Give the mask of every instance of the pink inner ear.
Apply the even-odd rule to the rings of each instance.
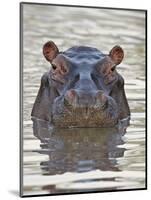
[[[47,61],[51,62],[56,56],[59,52],[58,48],[57,47],[54,42],[50,41],[46,43],[45,43],[43,47],[43,53]]]
[[[115,64],[120,64],[124,57],[124,53],[122,48],[118,46],[117,46],[113,47],[113,48],[110,52],[110,54],[109,54]]]

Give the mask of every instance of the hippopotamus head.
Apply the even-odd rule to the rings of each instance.
[[[118,121],[129,116],[130,112],[124,89],[124,80],[120,74],[116,71],[116,66],[120,64],[123,59],[124,55],[123,49],[119,46],[114,46],[107,55],[95,48],[86,46],[75,46],[63,52],[59,52],[58,48],[54,42],[50,41],[43,45],[43,53],[45,58],[51,65],[51,69],[42,76],[41,84],[32,112],[32,117],[34,117],[49,121],[56,127],[111,127],[116,125]]]

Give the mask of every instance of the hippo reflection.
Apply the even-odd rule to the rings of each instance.
[[[37,150],[35,151],[41,154],[48,155],[48,160],[41,163],[41,167],[43,171],[43,174],[50,174],[48,175],[61,174],[67,172],[83,172],[90,171],[98,169],[105,171],[109,170],[114,171],[119,171],[117,159],[124,156],[125,148],[117,146],[124,144],[123,138],[122,137],[125,133],[127,124],[121,124],[120,128],[86,128],[78,129],[80,128],[60,129],[53,129],[49,128],[49,123],[45,121],[35,119],[33,122],[34,124],[34,135],[39,138],[41,142],[40,146],[42,150]]]
[[[31,115],[36,118],[45,120],[51,122],[56,127],[114,127],[120,120],[129,116],[130,112],[124,89],[124,81],[121,75],[116,71],[116,67],[123,60],[124,54],[123,49],[119,46],[115,46],[110,50],[109,54],[104,54],[95,48],[84,46],[75,46],[64,52],[60,52],[55,44],[51,41],[43,45],[43,53],[47,61],[51,63],[52,68],[42,76],[41,84]]]

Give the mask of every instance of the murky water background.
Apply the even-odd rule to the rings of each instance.
[[[141,11],[109,10],[102,9],[80,8],[33,5],[24,5],[23,14],[23,84],[23,95],[24,99],[23,106],[23,189],[23,195],[46,194],[76,192],[84,191],[132,189],[145,187],[145,13]],[[115,45],[120,44],[125,51],[125,58],[122,64],[118,65],[118,71],[122,74],[125,79],[125,88],[131,110],[131,118],[130,125],[127,129],[126,134],[115,129],[67,129],[57,130],[52,133],[47,124],[42,124],[41,129],[46,135],[46,140],[39,140],[33,134],[33,126],[30,115],[31,111],[40,83],[40,79],[43,73],[49,70],[50,65],[44,58],[42,54],[42,45],[49,40],[53,40],[58,46],[61,51],[75,45],[84,45],[96,47],[106,53]]]

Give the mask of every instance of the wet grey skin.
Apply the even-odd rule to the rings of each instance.
[[[48,121],[56,127],[113,127],[118,124],[119,121],[130,116],[130,109],[126,97],[124,87],[124,80],[121,75],[117,72],[116,67],[118,65],[122,62],[124,55],[123,49],[119,46],[114,46],[109,52],[109,54],[104,54],[96,48],[85,46],[75,46],[63,52],[59,52],[58,48],[54,42],[50,41],[43,45],[43,52],[45,59],[52,65],[51,69],[42,76],[40,88],[31,113],[32,118],[36,118]]]

